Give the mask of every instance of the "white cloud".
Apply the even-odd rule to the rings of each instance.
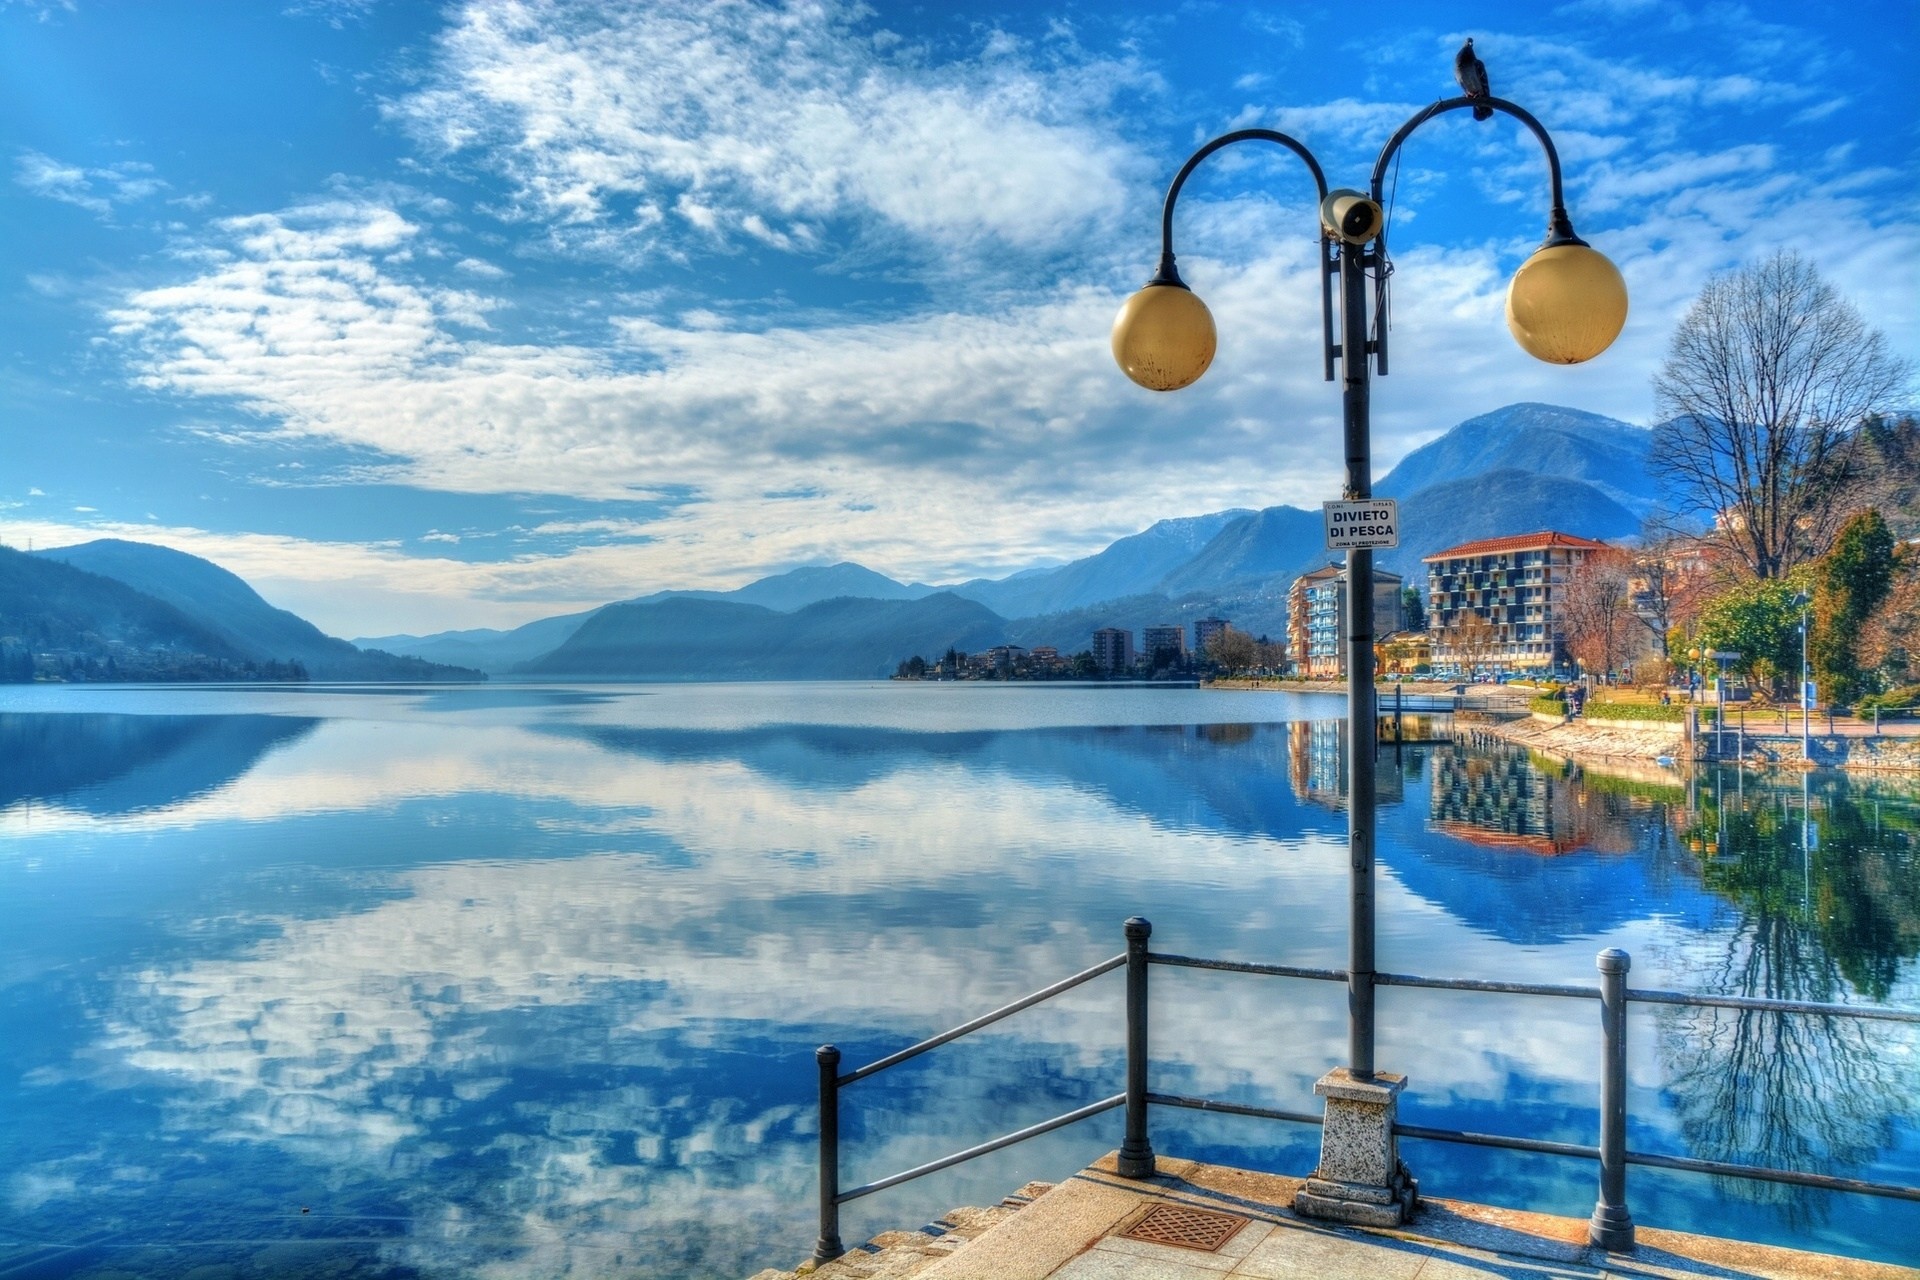
[[[1055,249],[1113,220],[1125,203],[1129,154],[1092,116],[1118,89],[1141,78],[1132,66],[1116,62],[1040,63],[991,32],[974,60],[937,63],[920,50],[877,39],[864,10],[834,2],[752,5],[741,0],[680,0],[644,5],[581,4],[560,0],[472,0],[441,37],[429,86],[389,104],[389,111],[431,150],[500,170],[514,185],[516,210],[545,224],[562,243],[624,253],[671,244],[682,228],[727,242],[746,237],[785,252],[816,247],[820,222],[844,218],[941,253],[963,252],[988,241],[1030,250]]]
[[[59,161],[34,150],[24,150],[16,158],[15,183],[33,194],[77,206],[102,217],[110,216],[115,205],[137,202],[164,190],[168,184],[155,176],[151,165],[129,160],[102,168],[89,168]]]

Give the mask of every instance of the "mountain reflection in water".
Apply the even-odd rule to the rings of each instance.
[[[813,1045],[832,1039],[857,1064],[1114,954],[1125,916],[1146,913],[1169,951],[1336,966],[1346,957],[1342,726],[1281,695],[1043,691],[771,686],[733,689],[250,695],[203,715],[0,714],[0,1271],[33,1255],[45,1274],[175,1276],[215,1264],[235,1274],[735,1276],[800,1258],[811,1238]],[[1635,985],[1918,1005],[1914,793],[1823,778],[1783,788],[1736,776],[1621,782],[1513,751],[1439,746],[1381,750],[1381,967],[1403,972],[1585,983],[1600,946],[1632,951]],[[1664,1012],[1635,1016],[1630,1063],[1634,1146],[1915,1181],[1913,1037],[1876,1028]],[[846,1176],[879,1176],[1115,1092],[1121,1075],[1119,989],[1104,979],[847,1092]],[[1599,1042],[1589,1003],[1388,990],[1381,1000],[1381,1060],[1410,1072],[1410,1122],[1592,1142]],[[1336,985],[1165,970],[1155,973],[1154,1087],[1305,1110],[1314,1080],[1345,1053],[1344,995]],[[1915,1261],[1920,1215],[1910,1206],[1856,1201],[1635,1170],[1638,1220]],[[916,1222],[1076,1168],[1118,1143],[1119,1117],[1109,1115],[851,1206],[848,1235]],[[1585,1215],[1595,1195],[1590,1165],[1412,1142],[1408,1161],[1434,1192]],[[1235,1118],[1155,1113],[1160,1150],[1296,1172],[1313,1163],[1317,1132]]]

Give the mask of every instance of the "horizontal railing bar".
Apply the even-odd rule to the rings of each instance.
[[[1804,1002],[1752,997],[1697,995],[1669,991],[1630,989],[1624,994],[1630,1002],[1771,1011],[1826,1016],[1845,1016],[1899,1022],[1920,1023],[1920,1011],[1899,1010],[1877,1006],[1858,1006]]]
[[[1149,963],[1173,966],[1265,975],[1345,982],[1348,976],[1345,970],[1312,968],[1205,959],[1175,954],[1154,952],[1148,955]]]
[[[841,1076],[836,1081],[836,1086],[845,1086],[1012,1015],[1112,970],[1124,966],[1127,958],[1124,952],[1063,980],[975,1019]]]
[[[1873,1006],[1860,1006],[1747,997],[1708,995],[1646,989],[1628,989],[1625,997],[1632,1002],[1784,1012],[1821,1016],[1843,1016],[1920,1024],[1920,1012]],[[1597,999],[1601,996],[1598,988],[1572,985],[1501,982],[1485,980],[1434,978],[1406,974],[1376,973],[1375,985],[1497,993]],[[1345,970],[1215,960],[1169,953],[1151,952],[1149,962],[1168,966],[1345,982],[1348,976]]]
[[[1539,995],[1597,999],[1600,995],[1598,988],[1551,984],[1518,983],[1482,980],[1430,978],[1404,974],[1376,973],[1375,985],[1429,988],[1508,994]]]
[[[1323,1116],[1314,1113],[1295,1112],[1199,1098],[1150,1092],[1145,1097],[1149,1103],[1203,1111],[1218,1112],[1319,1126],[1324,1124]]]
[[[1103,1100],[939,1159],[840,1193],[834,1199],[835,1204],[842,1204],[944,1169],[1123,1105],[1127,1099],[1124,1092]]]
[[[1920,1187],[1880,1183],[1825,1175],[1732,1164],[1715,1161],[1628,1151],[1624,1159],[1631,1164],[1781,1183],[1920,1202]]]
[[[1598,1148],[1583,1145],[1488,1134],[1423,1126],[1396,1123],[1392,1126],[1395,1136],[1451,1142],[1472,1145],[1504,1148],[1537,1153],[1598,1160],[1602,1154]]]

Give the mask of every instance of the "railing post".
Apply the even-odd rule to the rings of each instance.
[[[1631,960],[1625,951],[1610,947],[1598,953],[1604,1038],[1600,1106],[1600,1171],[1599,1196],[1590,1221],[1590,1244],[1612,1252],[1628,1252],[1634,1248],[1634,1227],[1626,1201],[1626,979]]]
[[[1117,1172],[1127,1178],[1144,1179],[1155,1175],[1155,1157],[1148,1135],[1148,944],[1152,929],[1147,919],[1133,916],[1124,925],[1127,948],[1126,985],[1127,1042],[1126,1071],[1125,1137],[1118,1155]]]
[[[846,1253],[839,1234],[839,1166],[838,1069],[842,1054],[834,1045],[823,1045],[815,1051],[819,1072],[819,1233],[812,1260],[821,1265]]]

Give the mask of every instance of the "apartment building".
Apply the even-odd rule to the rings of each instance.
[[[1336,563],[1296,577],[1288,592],[1288,652],[1299,676],[1343,678],[1346,671],[1346,569]],[[1373,634],[1378,637],[1404,628],[1403,579],[1398,575],[1380,569],[1373,572],[1374,616]]]
[[[1469,674],[1475,671],[1512,671],[1567,666],[1563,611],[1566,585],[1575,568],[1589,556],[1608,547],[1604,543],[1552,530],[1469,542],[1424,558],[1428,573],[1428,615],[1436,666]]]
[[[1184,629],[1180,624],[1144,627],[1141,636],[1141,654],[1151,660],[1164,651],[1170,651],[1177,660],[1185,656]]]
[[[1104,673],[1127,672],[1134,666],[1135,655],[1132,631],[1110,628],[1095,630],[1092,637],[1091,651],[1096,667]]]
[[[1228,630],[1231,624],[1227,619],[1210,616],[1194,621],[1194,651],[1202,657],[1206,656],[1208,644],[1212,639]]]

